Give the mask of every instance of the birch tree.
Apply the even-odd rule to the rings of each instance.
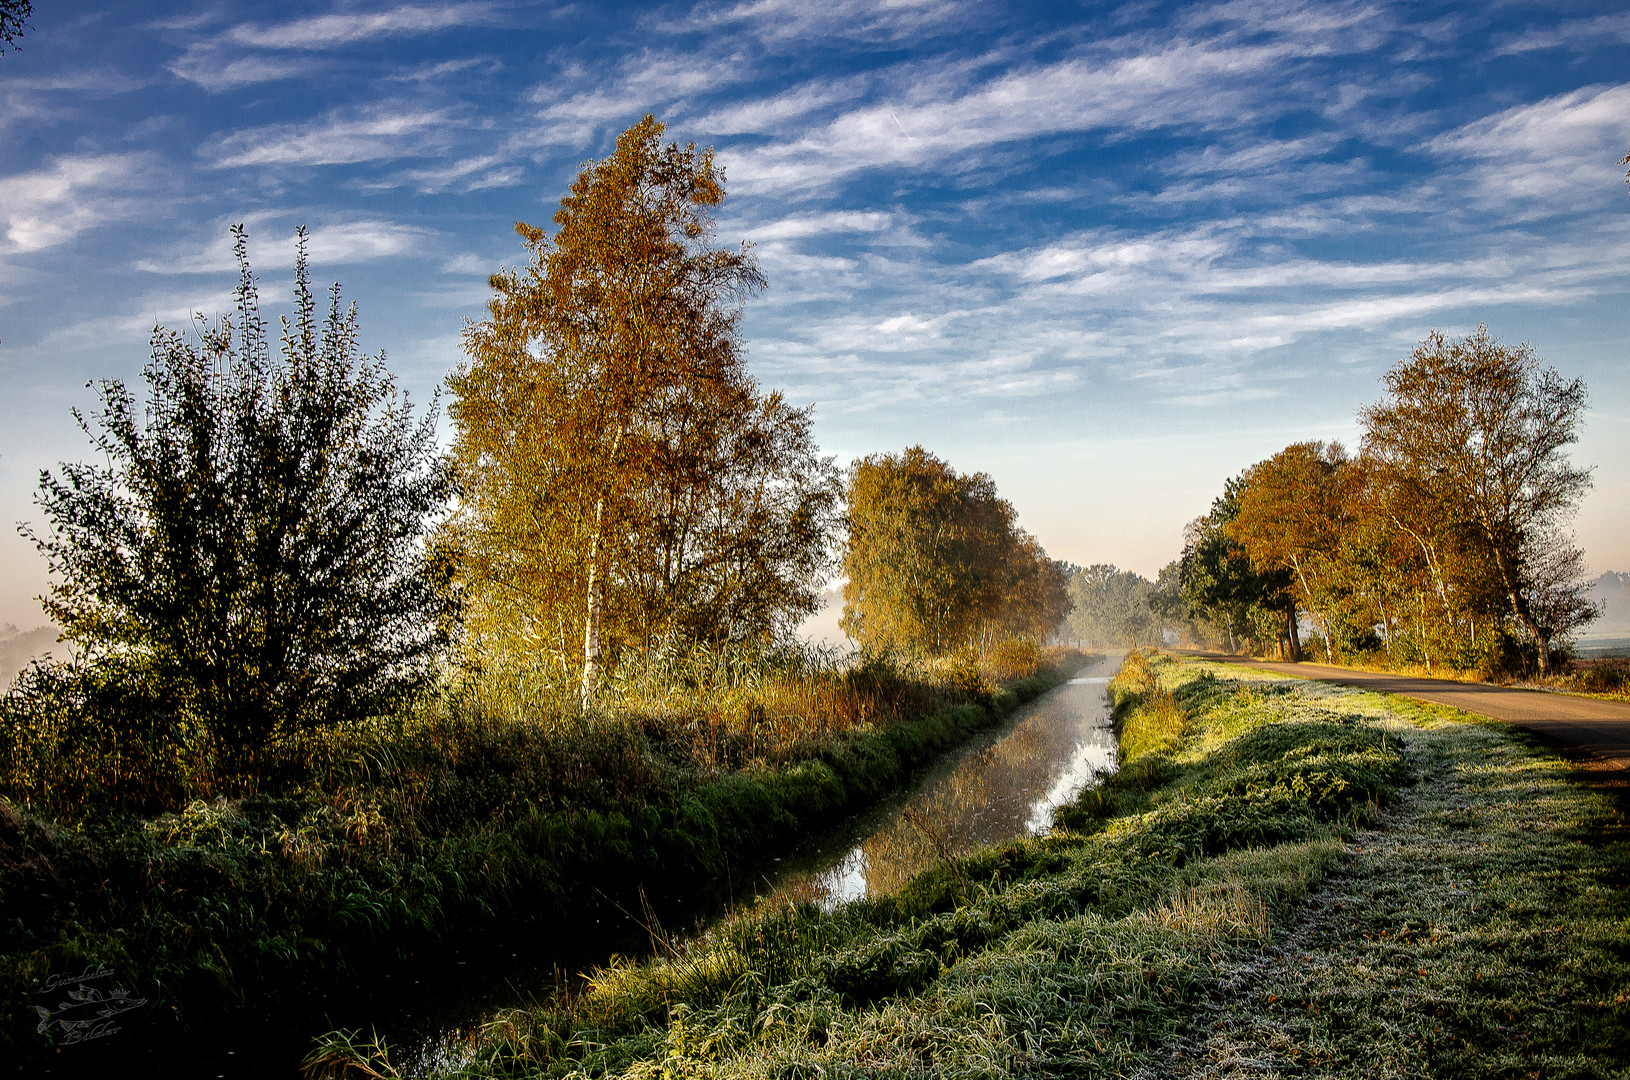
[[[814,606],[838,493],[835,469],[818,456],[809,435],[809,412],[759,394],[745,367],[737,329],[741,302],[766,284],[748,246],[715,247],[712,212],[724,199],[723,177],[709,150],[663,142],[664,125],[649,116],[621,135],[613,155],[585,166],[555,215],[556,233],[518,224],[529,255],[526,266],[494,274],[488,318],[465,329],[467,360],[450,379],[461,506],[448,527],[468,586],[471,637],[491,654],[522,663],[547,656],[591,703],[608,656],[667,629],[725,638],[774,634]]]
[[[1551,642],[1590,617],[1589,607],[1571,602],[1567,567],[1578,565],[1567,530],[1579,499],[1590,485],[1589,470],[1573,466],[1564,450],[1575,441],[1588,398],[1582,380],[1565,378],[1540,360],[1529,345],[1503,346],[1481,324],[1473,334],[1454,341],[1435,331],[1384,376],[1385,397],[1360,411],[1365,453],[1445,526],[1462,528],[1482,562],[1496,578],[1510,617],[1523,627],[1535,647],[1541,675],[1548,673]]]

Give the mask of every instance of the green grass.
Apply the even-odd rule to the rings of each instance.
[[[664,702],[637,700],[595,716],[527,709],[525,701],[445,701],[412,715],[334,733],[318,764],[282,790],[188,802],[173,812],[145,816],[82,802],[56,820],[40,808],[0,803],[0,1057],[35,1062],[53,1050],[34,1013],[47,978],[92,964],[114,968],[126,988],[149,1003],[121,1037],[96,1047],[229,1042],[247,1021],[270,1033],[322,1030],[324,993],[343,1003],[352,987],[405,971],[439,973],[453,951],[508,939],[536,954],[558,936],[587,951],[594,943],[596,919],[621,924],[649,898],[665,917],[695,914],[768,855],[899,784],[909,771],[1067,677],[1085,658],[1061,653],[1050,666],[994,690],[979,674],[874,663],[716,687],[695,687]]]
[[[584,990],[530,1010],[507,1011],[444,1049],[437,1073],[473,1076],[1039,1076],[1630,1077],[1630,862],[1621,812],[1607,797],[1576,784],[1567,766],[1516,731],[1444,710],[1298,680],[1146,656],[1130,664],[1113,686],[1126,753],[1122,772],[1062,815],[1054,836],[995,847],[928,870],[898,892],[822,912],[806,904],[740,915],[671,959],[599,970]],[[312,1074],[391,1074],[392,1048],[334,1037],[308,1060]]]

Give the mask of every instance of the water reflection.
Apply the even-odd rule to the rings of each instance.
[[[968,755],[902,805],[893,808],[865,840],[778,880],[772,893],[780,900],[812,900],[827,908],[871,893],[890,892],[939,859],[1026,835],[1039,834],[1051,826],[1056,808],[1074,799],[1095,777],[1116,767],[1116,743],[1108,722],[1107,675],[1096,674],[1106,665],[1100,664],[1028,706],[1001,740]]]

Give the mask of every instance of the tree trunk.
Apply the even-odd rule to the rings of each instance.
[[[1446,621],[1452,626],[1454,621],[1445,581],[1437,560],[1432,549],[1420,535],[1402,524],[1394,515],[1391,520],[1395,526],[1415,540],[1421,549],[1429,571],[1434,589],[1445,614]],[[1423,618],[1425,606],[1423,601]]]
[[[599,638],[603,585],[599,564],[599,554],[604,507],[603,496],[596,504],[594,532],[591,537],[588,558],[587,609],[585,624],[584,661],[580,690],[582,708],[590,708],[594,703],[600,671],[600,642]]]
[[[1313,606],[1313,592],[1304,572],[1300,559],[1292,557],[1291,564],[1297,578],[1301,585],[1304,596],[1308,604],[1310,617],[1315,622],[1315,628],[1322,631],[1327,662],[1334,664],[1331,639],[1332,637],[1329,620],[1320,616]],[[1291,618],[1294,622],[1294,608]],[[1300,652],[1299,641],[1296,647]]]
[[[1291,605],[1286,610],[1287,640],[1289,644],[1290,658],[1291,662],[1300,662],[1302,658],[1302,653],[1297,622],[1295,605]]]
[[[1542,628],[1533,617],[1525,595],[1519,586],[1518,569],[1508,557],[1504,548],[1494,545],[1495,562],[1507,591],[1507,595],[1514,614],[1537,645],[1539,674],[1543,678],[1549,674],[1548,648],[1550,633],[1546,628]],[[1485,524],[1485,531],[1493,538],[1492,530]]]

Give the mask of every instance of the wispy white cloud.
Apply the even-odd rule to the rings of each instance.
[[[40,340],[34,350],[43,355],[94,354],[111,346],[137,356],[146,350],[142,348],[155,325],[183,331],[195,325],[196,316],[203,315],[206,321],[234,309],[235,295],[229,287],[201,292],[194,288],[185,292],[161,291],[123,300],[115,311],[54,326]],[[109,373],[103,367],[99,378]]]
[[[234,26],[223,35],[223,39],[242,45],[265,49],[328,50],[381,38],[421,35],[460,26],[487,24],[494,20],[496,13],[493,3],[479,2],[430,5],[400,5],[372,13],[328,14],[275,23],[247,23]]]
[[[1609,255],[1630,239],[1630,226],[1590,237],[1597,254],[1582,258],[1577,234],[1537,243],[1533,237],[1442,233],[1433,247],[1450,257],[1355,259],[1351,256],[1295,252],[1267,222],[1252,215],[1145,231],[1127,228],[1083,230],[1056,241],[960,264],[940,263],[937,248],[896,250],[886,261],[869,249],[878,233],[852,232],[840,255],[797,257],[796,245],[836,231],[794,228],[764,248],[776,255],[774,287],[755,313],[755,361],[798,393],[859,424],[864,416],[896,415],[903,400],[956,408],[959,401],[1062,392],[1083,385],[1117,385],[1143,408],[1162,404],[1190,408],[1259,401],[1296,392],[1307,369],[1286,364],[1287,351],[1317,343],[1315,355],[1342,354],[1341,363],[1374,361],[1359,341],[1415,341],[1427,326],[1516,309],[1560,309],[1617,291],[1623,271]],[[807,294],[829,306],[826,316],[810,321]],[[1027,367],[982,366],[978,359],[1025,360]]]
[[[213,93],[309,75],[324,68],[324,62],[309,56],[290,56],[291,52],[316,53],[329,52],[376,40],[434,33],[460,26],[489,24],[497,17],[493,3],[401,5],[374,12],[328,14],[277,22],[241,23],[189,44],[166,68],[174,74]],[[481,62],[456,60],[434,67],[417,69],[418,74],[404,77],[421,81]]]
[[[1622,196],[1622,171],[1617,164],[1630,144],[1630,84],[1586,87],[1532,104],[1515,107],[1474,122],[1431,140],[1425,148],[1441,157],[1475,161],[1473,179],[1477,200],[1484,206],[1501,208],[1520,216],[1541,216],[1603,203],[1610,197]]]
[[[42,169],[1,177],[0,221],[4,221],[4,243],[0,249],[10,253],[31,252],[57,246],[112,219],[126,217],[137,211],[136,194],[152,186],[158,167],[151,155],[142,153],[84,155],[56,158]]]
[[[902,215],[881,211],[835,210],[822,213],[798,214],[751,226],[751,235],[755,242],[829,236],[842,233],[857,233],[876,234],[902,225]]]
[[[460,253],[445,260],[441,266],[442,273],[451,274],[479,274],[490,275],[495,269],[494,261],[473,253]]]
[[[831,105],[853,100],[861,96],[873,80],[860,76],[815,80],[767,97],[747,98],[714,107],[702,115],[686,120],[687,125],[703,132],[719,135],[730,135],[781,132],[789,122]]]
[[[765,44],[787,46],[812,40],[888,44],[908,39],[919,43],[927,34],[951,32],[976,16],[982,4],[950,0],[832,0],[814,5],[803,0],[743,0],[737,3],[701,4],[679,18],[655,22],[654,27],[671,32],[746,32]]]
[[[1321,2],[1306,0],[1223,0],[1225,2],[1193,5],[1181,10],[1175,25],[1189,32],[1230,32],[1244,36],[1268,34],[1291,37],[1327,39],[1334,35],[1361,35],[1371,40],[1355,47],[1367,48],[1393,28],[1395,21],[1385,4],[1362,0],[1328,0]],[[1416,26],[1413,30],[1419,34],[1422,27]]]
[[[1233,176],[1280,172],[1287,164],[1297,163],[1327,154],[1343,140],[1336,132],[1321,132],[1292,140],[1263,139],[1259,137],[1237,140],[1234,145],[1213,144],[1175,155],[1170,172],[1184,176],[1207,176],[1219,174]]]
[[[988,257],[974,264],[975,269],[988,269],[1026,283],[1067,281],[1078,291],[1101,291],[1124,283],[1129,273],[1159,272],[1168,276],[1192,274],[1236,250],[1236,244],[1213,228],[1122,234],[1107,230],[1084,234],[1037,248]]]
[[[251,85],[288,79],[310,74],[317,70],[318,65],[306,58],[252,54],[245,56],[212,42],[191,45],[167,66],[167,70],[180,78],[193,83],[212,93],[217,93]]]
[[[334,113],[314,122],[277,124],[237,131],[199,149],[210,168],[225,168],[278,165],[303,166],[356,163],[428,155],[439,151],[448,139],[454,118],[447,109],[424,109],[408,104],[378,103],[358,112]]]
[[[308,230],[308,260],[313,267],[349,265],[402,256],[417,251],[433,233],[425,228],[378,220],[364,220],[317,226]],[[137,260],[136,269],[157,274],[221,273],[236,267],[228,227],[222,223],[207,242],[189,249],[178,249],[161,258]],[[292,227],[281,227],[289,217],[288,213],[265,213],[249,216],[242,222],[249,228],[251,264],[258,269],[289,267],[294,263],[296,244]]]
[[[135,78],[124,72],[108,67],[47,71],[24,76],[13,77],[8,74],[4,86],[9,91],[58,92],[71,92],[95,95],[110,95],[131,92],[153,84],[150,79]]]
[[[1245,205],[1292,207],[1316,195],[1328,195],[1354,189],[1373,179],[1373,170],[1362,159],[1342,162],[1310,162],[1288,163],[1272,171],[1211,174],[1204,178],[1169,184],[1154,191],[1139,191],[1115,195],[1115,201],[1122,205],[1144,209],[1165,208],[1208,203],[1234,207]]]
[[[1016,51],[1001,43],[980,54],[937,56],[933,64],[910,60],[868,75],[867,101],[794,138],[729,151],[724,157],[733,177],[755,191],[831,184],[866,169],[943,166],[952,161],[978,165],[982,154],[1063,134],[1096,132],[1111,140],[1130,133],[1145,138],[1159,132],[1252,132],[1252,141],[1271,145],[1252,151],[1244,140],[1212,162],[1224,169],[1223,155],[1237,157],[1251,168],[1262,168],[1272,155],[1307,156],[1337,141],[1326,133],[1282,142],[1261,139],[1261,122],[1308,108],[1340,107],[1340,87],[1301,72],[1313,60],[1377,50],[1395,27],[1387,11],[1369,3],[1241,2],[1193,7],[1174,30],[1087,39],[1051,62],[1036,62],[1034,50]],[[785,101],[739,104],[717,110],[719,127],[778,134],[779,110],[800,117],[843,100],[837,90],[855,92],[858,85],[811,85],[785,92]],[[1211,164],[1203,157],[1188,162],[1199,173]]]
[[[105,98],[138,90],[150,85],[152,80],[137,79],[117,70],[96,67],[82,70],[50,70],[26,76],[8,77],[0,81],[0,133],[25,127],[37,130],[53,123],[73,123],[81,114],[80,110],[85,99]]]
[[[1607,43],[1620,43],[1630,41],[1630,12],[1617,12],[1586,18],[1568,20],[1556,26],[1543,28],[1531,27],[1520,32],[1501,36],[1493,50],[1493,56],[1507,56],[1552,49],[1568,49],[1576,51],[1598,48]]]
[[[361,183],[357,186],[369,190],[383,190],[399,187],[410,187],[427,194],[449,191],[468,193],[480,190],[513,186],[521,183],[525,176],[525,169],[513,160],[497,154],[487,154],[451,161],[447,164],[406,170],[380,180]]]
[[[570,65],[547,83],[532,88],[527,98],[538,107],[533,115],[540,125],[519,135],[518,141],[527,145],[554,144],[584,146],[611,130],[631,123],[647,112],[663,112],[691,97],[717,94],[751,77],[752,69],[747,59],[727,50],[691,53],[651,50],[623,58],[611,71],[592,71],[580,65]]]
[[[1262,77],[1297,52],[1288,42],[1259,45],[1178,44],[1153,53],[1104,59],[1078,57],[1004,73],[932,98],[907,94],[903,99],[850,110],[814,132],[793,142],[728,152],[722,156],[734,178],[753,190],[830,182],[862,170],[895,166],[923,166],[975,150],[1059,133],[1135,129],[1145,133],[1164,128],[1214,129],[1240,126],[1264,111],[1286,108],[1263,92]]]
[[[441,79],[464,72],[473,71],[490,76],[503,70],[503,65],[496,57],[478,57],[461,58],[422,65],[386,76],[387,80],[401,82],[428,82]]]

